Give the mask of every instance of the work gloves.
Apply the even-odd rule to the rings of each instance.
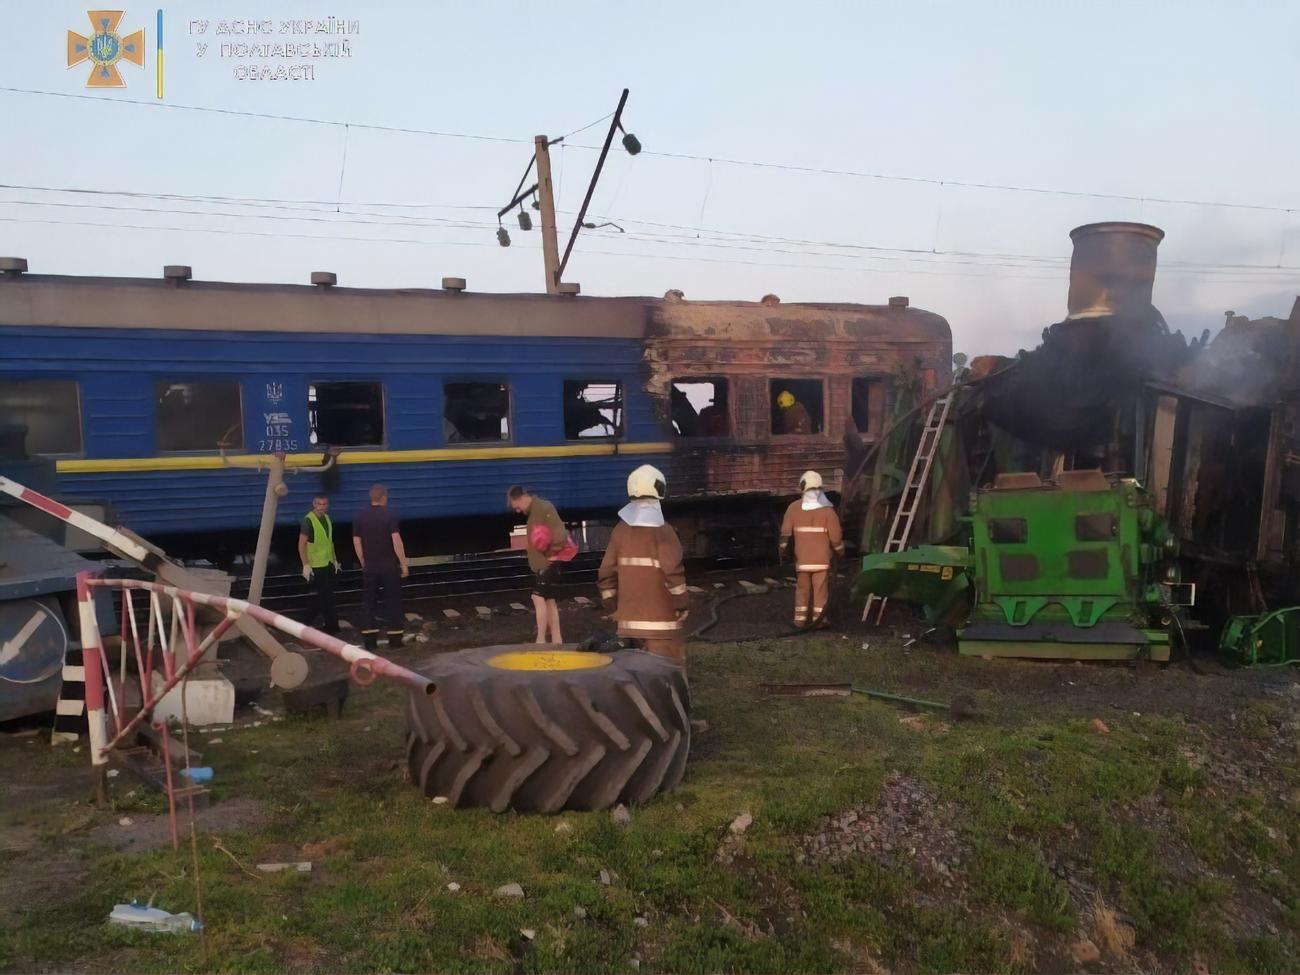
[[[310,582],[312,578],[313,572],[311,566],[304,564],[302,571],[302,575],[305,581]]]

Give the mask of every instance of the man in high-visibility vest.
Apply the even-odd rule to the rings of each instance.
[[[306,514],[301,524],[298,546],[304,580],[313,583],[317,596],[316,615],[322,619],[324,632],[336,636],[339,632],[339,624],[335,607],[334,591],[337,572],[340,567],[336,557],[333,541],[333,524],[328,514],[329,498],[319,494],[313,500],[312,510]]]
[[[794,607],[794,622],[796,627],[820,626],[825,624],[824,614],[829,594],[830,572],[834,556],[844,554],[841,526],[833,506],[823,491],[823,480],[818,472],[810,470],[803,475],[799,484],[800,496],[788,506],[780,532],[782,549],[793,548],[797,580]]]

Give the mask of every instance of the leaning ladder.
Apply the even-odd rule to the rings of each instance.
[[[955,395],[957,387],[955,383],[932,403],[927,415],[918,447],[909,471],[884,550],[885,553],[901,552],[906,548],[917,512],[919,508]],[[889,598],[872,593],[866,598],[861,621],[867,621],[872,610],[876,609],[876,625],[881,622]]]

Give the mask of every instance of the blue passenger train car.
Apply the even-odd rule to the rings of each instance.
[[[500,545],[507,485],[530,484],[571,517],[609,514],[622,503],[627,472],[647,460],[667,470],[674,498],[698,502],[790,496],[804,467],[821,467],[834,487],[841,456],[840,437],[851,427],[868,440],[879,432],[892,376],[901,365],[921,369],[932,385],[948,366],[951,350],[946,321],[908,307],[721,302],[533,295],[484,295],[452,290],[380,290],[140,279],[81,278],[11,273],[0,278],[0,421],[27,425],[29,452],[56,458],[60,493],[69,500],[110,502],[120,523],[173,549],[184,538],[224,539],[231,553],[245,549],[260,515],[266,476],[256,471],[257,458],[284,451],[292,468],[318,464],[327,446],[343,448],[332,489],[335,519],[345,524],[365,503],[368,485],[383,481],[404,518],[426,520],[436,528],[412,547],[427,552],[487,525]],[[292,478],[278,518],[286,527],[300,519],[320,481],[313,474]],[[813,420],[806,429],[783,431],[775,397],[794,390]]]

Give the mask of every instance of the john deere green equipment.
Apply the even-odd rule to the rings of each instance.
[[[1034,474],[1001,474],[993,487],[973,494],[969,516],[971,541],[968,551],[933,546],[865,557],[859,590],[898,595],[923,603],[930,621],[957,621],[960,653],[968,655],[1078,659],[1169,659],[1170,633],[1180,608],[1194,599],[1193,587],[1178,584],[1174,543],[1146,494],[1133,480],[1107,479],[1099,471],[1068,471],[1045,483]]]
[[[1237,616],[1230,618],[1221,635],[1220,650],[1235,657],[1244,665],[1276,666],[1300,663],[1300,607],[1287,607],[1258,616]]]

